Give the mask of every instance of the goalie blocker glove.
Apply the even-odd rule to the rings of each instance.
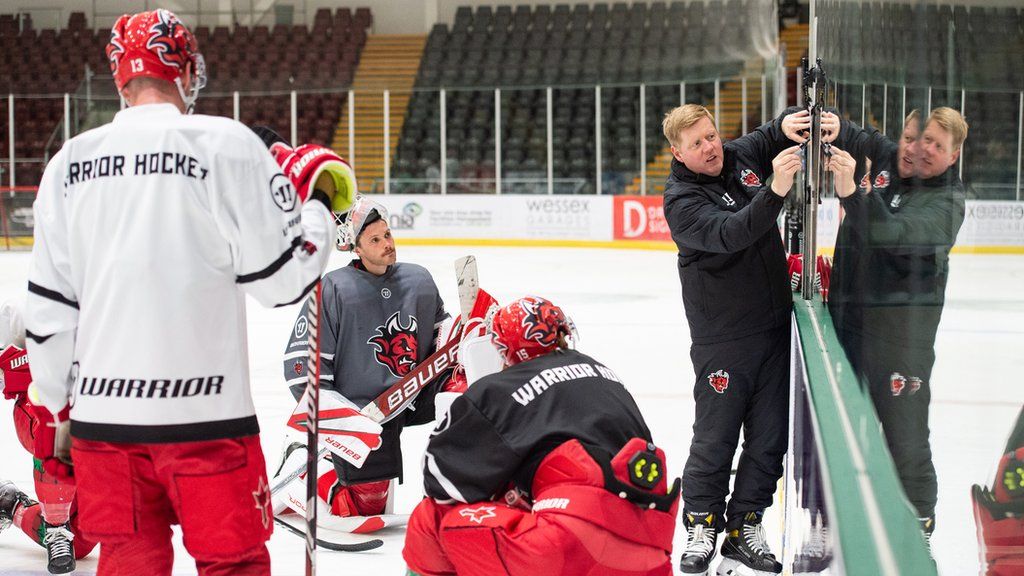
[[[304,203],[308,197],[323,202],[337,217],[348,212],[357,196],[357,186],[354,172],[349,163],[331,149],[313,144],[304,144],[291,149],[283,140],[271,142],[269,149],[294,186],[300,198]],[[266,143],[276,135],[271,130],[269,134],[257,132]]]

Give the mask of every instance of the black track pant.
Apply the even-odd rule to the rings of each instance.
[[[930,376],[935,359],[934,346],[909,345],[861,335],[850,331],[840,331],[839,337],[853,368],[863,385],[867,386],[881,423],[888,446],[905,492],[920,517],[933,516],[937,498],[937,480],[930,447],[928,418],[930,398]]]
[[[694,392],[696,415],[690,452],[684,471],[682,488],[685,510],[695,512],[712,512],[721,520],[724,512],[732,520],[738,520],[746,512],[762,510],[770,506],[777,483],[783,472],[783,460],[787,447],[790,356],[790,329],[789,325],[731,341],[713,344],[694,344],[691,348],[691,357],[696,374]],[[744,439],[733,491],[726,510],[731,468],[741,429]]]

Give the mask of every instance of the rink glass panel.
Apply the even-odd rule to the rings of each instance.
[[[1020,202],[1024,197],[1021,178],[1024,129],[1024,69],[1019,65],[1024,54],[1024,31],[1019,3],[994,1],[980,3],[872,2],[842,0],[815,0],[812,11],[817,18],[817,53],[829,78],[829,101],[845,118],[860,125],[876,127],[894,142],[900,138],[906,115],[915,109],[922,113],[922,127],[930,111],[945,105],[962,113],[970,128],[953,171],[962,179],[967,201]],[[936,463],[940,497],[936,510],[938,535],[956,534],[965,541],[975,541],[974,526],[970,525],[968,485],[960,487],[949,497],[952,469],[941,470],[933,439],[932,458]],[[958,313],[965,303],[947,289],[938,339],[955,337],[964,349],[980,348],[989,336],[982,328],[957,325]],[[971,405],[937,406],[932,396],[930,425],[933,437],[953,422],[970,428]],[[975,250],[982,253],[1019,252],[1020,223],[978,220],[972,224],[979,230],[997,226],[1016,239],[1001,247],[998,240]],[[955,367],[939,357],[926,384],[946,392],[957,387]],[[993,459],[990,466],[957,472],[971,477],[979,484],[988,485],[1003,438],[995,436],[988,447]],[[951,285],[970,269],[963,258],[967,248],[955,245],[948,270]],[[942,306],[931,294],[909,292],[898,297],[914,306]],[[994,291],[969,304],[994,311],[1006,305]],[[930,274],[928,267],[910,257],[906,262],[905,278]],[[862,269],[858,278],[876,296],[884,287],[868,285],[876,275]],[[1007,331],[997,338],[1012,346],[1021,344],[1020,332]],[[976,210],[1019,209],[1020,204],[975,204]],[[919,253],[933,248],[932,244],[903,245],[891,249]],[[911,334],[928,332],[923,321],[918,325],[891,327]],[[936,244],[934,257],[941,267],[945,252]],[[973,256],[972,265],[996,256]],[[795,422],[800,422],[799,400],[795,400]],[[868,348],[846,351],[862,357]],[[799,530],[799,523],[789,523],[786,531]],[[799,444],[793,444],[795,458],[800,455]],[[850,554],[841,544],[838,556]],[[887,452],[884,444],[876,447],[883,456]],[[910,507],[909,501],[902,499],[896,505]],[[942,560],[944,550],[936,548],[936,556]],[[973,207],[967,206],[969,221]],[[980,444],[970,449],[985,450]],[[1007,432],[1013,423],[1005,421]],[[826,331],[832,322],[823,322]]]

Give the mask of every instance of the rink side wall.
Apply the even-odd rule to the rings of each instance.
[[[406,245],[444,245],[578,247],[675,250],[668,229],[660,196],[485,195],[465,194],[433,195],[396,195],[373,196],[389,210],[390,225],[399,243]],[[953,253],[1024,254],[1024,202],[967,200],[965,220],[953,249]],[[31,245],[33,188],[6,189],[0,196],[0,249],[24,248]],[[839,203],[834,199],[825,199],[819,213],[818,245],[822,254],[832,252],[840,218]]]

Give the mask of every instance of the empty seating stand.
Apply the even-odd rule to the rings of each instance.
[[[233,91],[240,91],[240,122],[269,125],[287,136],[290,126],[290,90],[299,91],[297,136],[300,141],[329,144],[373,17],[367,8],[318,9],[311,26],[192,27],[207,64],[208,82],[197,103],[196,113],[234,116]],[[75,91],[85,77],[86,66],[99,76],[110,75],[105,49],[110,33],[106,22],[89,29],[84,12],[72,12],[67,27],[60,30],[34,30],[28,15],[0,14],[0,72],[0,92],[15,94],[17,185],[38,185],[46,154],[55,152],[55,146],[45,147],[53,132],[59,131],[63,113],[62,93]],[[0,158],[7,159],[7,98],[0,103],[4,133],[0,141]],[[25,98],[28,94],[47,97]]]
[[[1020,66],[1024,48],[1024,12],[1013,6],[960,6],[902,3],[865,4],[828,0],[819,7],[819,37],[823,48],[821,56],[831,78],[840,83],[840,108],[860,111],[862,92],[869,92],[865,105],[879,125],[882,121],[883,99],[887,93],[886,125],[890,137],[901,131],[904,87],[906,95],[906,109],[947,106],[963,111],[971,128],[963,152],[963,178],[970,196],[987,199],[1015,199],[1020,91],[1024,88],[1024,67]],[[849,22],[861,22],[860,26],[849,27]],[[852,116],[860,120],[859,112]]]
[[[679,103],[679,81],[706,80],[738,74],[743,65],[723,43],[729,39],[718,8],[719,18],[709,20],[702,2],[673,2],[555,5],[458,8],[451,27],[437,23],[430,32],[416,82],[417,94],[411,99],[392,174],[400,191],[428,191],[437,188],[421,182],[438,174],[440,161],[437,90],[447,89],[447,174],[459,191],[459,181],[478,179],[472,191],[495,191],[484,183],[495,174],[494,88],[502,88],[502,192],[546,192],[547,150],[546,87],[552,86],[553,168],[555,180],[586,181],[582,186],[567,182],[555,190],[592,194],[595,187],[595,85],[601,85],[603,193],[622,193],[626,182],[659,152],[663,139],[659,125],[664,113]],[[646,83],[647,157],[640,158],[640,82]],[[711,84],[690,86],[688,101],[711,99]],[[731,0],[738,15],[747,2]],[[421,183],[403,187],[402,179]],[[534,184],[516,182],[533,178]]]

